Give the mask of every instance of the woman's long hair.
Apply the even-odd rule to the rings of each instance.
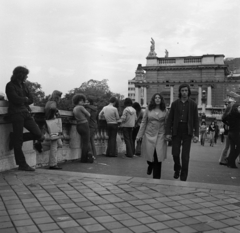
[[[55,92],[54,90],[52,94],[49,98],[49,101],[55,101],[56,103],[60,103],[59,102],[61,98],[62,92],[61,92],[57,90],[55,90]]]
[[[163,97],[160,93],[155,93],[152,97],[150,103],[148,107],[149,112],[150,111],[156,108],[155,98],[157,94],[158,96],[159,94],[161,101],[160,106],[159,106],[161,111],[165,111],[166,110],[166,106],[165,101]]]

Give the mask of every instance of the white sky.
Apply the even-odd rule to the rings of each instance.
[[[227,57],[240,57],[240,0],[139,0],[135,1],[123,0],[0,0],[0,92],[4,92],[6,83],[10,80],[13,69],[19,65],[24,65],[30,70],[29,81],[40,83],[45,94],[50,94],[53,90],[57,89],[65,93],[74,88],[79,87],[82,83],[91,79],[101,80],[108,79],[110,90],[127,96],[127,80],[134,78],[137,64],[145,65],[147,56],[150,50],[150,45],[151,36],[155,41],[155,51],[158,57],[163,57],[166,48],[169,52],[169,56],[182,56],[212,54],[223,54]]]

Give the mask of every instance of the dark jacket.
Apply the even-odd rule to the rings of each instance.
[[[239,104],[237,103],[236,103],[232,105],[232,109],[230,105],[230,107],[231,109],[229,114],[224,114],[222,120],[223,122],[229,126],[229,132],[240,132],[240,113],[238,112],[238,108]],[[228,110],[227,108],[226,111]]]
[[[178,124],[180,120],[180,116],[179,101],[181,101],[182,100],[178,99],[177,100],[173,102],[171,106],[169,115],[167,121],[166,131],[166,135],[170,135],[175,136],[177,135],[178,125]],[[190,135],[199,136],[199,125],[198,112],[197,105],[193,100],[189,98],[188,100],[189,102],[188,121],[188,134]]]
[[[97,107],[93,105],[86,105],[85,107],[88,112],[90,113],[90,117],[88,119],[89,124],[89,128],[92,128],[97,129],[97,122],[98,114]]]
[[[29,90],[25,84],[24,83],[20,84],[16,82],[10,81],[6,86],[6,90],[5,90],[9,103],[8,112],[9,114],[13,114],[23,112],[30,111],[29,105],[33,103],[33,98]]]

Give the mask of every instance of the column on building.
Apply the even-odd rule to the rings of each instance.
[[[141,98],[140,93],[141,88],[138,86],[136,86],[135,89],[135,102],[141,103],[140,102],[140,96]]]
[[[210,108],[212,107],[212,86],[210,86],[212,85],[208,86],[207,93],[207,106],[205,107]]]
[[[198,108],[202,108],[202,87],[203,86],[199,85],[198,90]]]
[[[170,87],[170,105],[168,106],[172,106],[171,105],[174,100],[174,89],[173,91],[174,86],[172,84]]]
[[[144,94],[143,99],[144,97],[143,106],[146,107],[147,105],[147,88],[145,85],[144,90]]]

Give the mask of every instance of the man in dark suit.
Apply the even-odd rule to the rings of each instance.
[[[168,140],[172,140],[172,152],[174,163],[174,178],[178,179],[180,175],[180,181],[187,181],[189,163],[191,142],[194,136],[194,140],[198,141],[199,133],[199,126],[198,111],[197,104],[193,100],[189,98],[191,94],[190,88],[188,84],[181,84],[179,87],[179,98],[171,104],[171,109],[167,121],[166,133],[166,137]],[[181,153],[181,162],[180,159],[180,151]]]

